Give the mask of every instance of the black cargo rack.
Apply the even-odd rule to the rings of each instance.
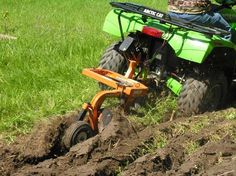
[[[191,22],[185,20],[174,18],[172,18],[167,14],[163,12],[147,7],[132,3],[111,2],[110,1],[111,6],[121,9],[119,17],[120,18],[120,15],[124,12],[130,12],[139,14],[143,16],[145,18],[144,19],[148,17],[158,20],[163,23],[167,23],[170,24],[186,29],[202,33],[210,35],[221,35],[219,36],[229,35],[230,33],[231,32],[215,27],[210,26],[212,27],[205,26]],[[124,33],[122,31],[122,29],[120,20],[119,18],[120,29],[121,27],[121,33]],[[123,38],[123,34],[122,35],[122,39]]]

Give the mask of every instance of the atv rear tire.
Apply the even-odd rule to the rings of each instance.
[[[128,67],[128,63],[124,56],[120,53],[119,48],[120,42],[116,43],[107,48],[102,56],[100,61],[99,64],[99,68],[106,69],[119,73],[123,75]],[[101,89],[108,89],[108,87],[103,84],[99,84]]]
[[[206,77],[200,79],[190,78],[186,80],[180,93],[178,100],[178,111],[179,111],[181,115],[189,116],[206,112],[210,112],[215,110],[221,106],[224,102],[227,92],[227,86],[228,88],[227,80],[223,73],[221,72],[217,72],[215,73],[210,75]]]

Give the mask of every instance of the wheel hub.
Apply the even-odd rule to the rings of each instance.
[[[81,132],[77,135],[75,140],[77,144],[78,143],[85,141],[88,137],[87,133],[83,131]]]

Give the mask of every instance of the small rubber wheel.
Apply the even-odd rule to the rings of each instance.
[[[63,137],[62,141],[64,145],[67,149],[71,149],[70,148],[78,143],[82,142],[93,136],[93,131],[89,124],[87,122],[81,121],[76,121],[67,128]]]

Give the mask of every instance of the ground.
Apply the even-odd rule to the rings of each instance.
[[[77,113],[76,112],[63,116],[53,117],[38,123],[31,134],[19,137],[14,144],[8,145],[2,142],[0,144],[0,175],[78,175],[82,176],[95,175],[101,176],[116,175],[128,176],[151,175],[236,175],[236,123],[235,119],[236,113],[236,109],[231,108],[220,111],[211,113],[206,113],[202,115],[189,118],[179,118],[167,121],[158,125],[146,126],[138,124],[126,116],[118,112],[114,112],[113,119],[111,123],[99,134],[82,143],[77,144],[67,151],[60,144],[64,129],[72,122]]]

